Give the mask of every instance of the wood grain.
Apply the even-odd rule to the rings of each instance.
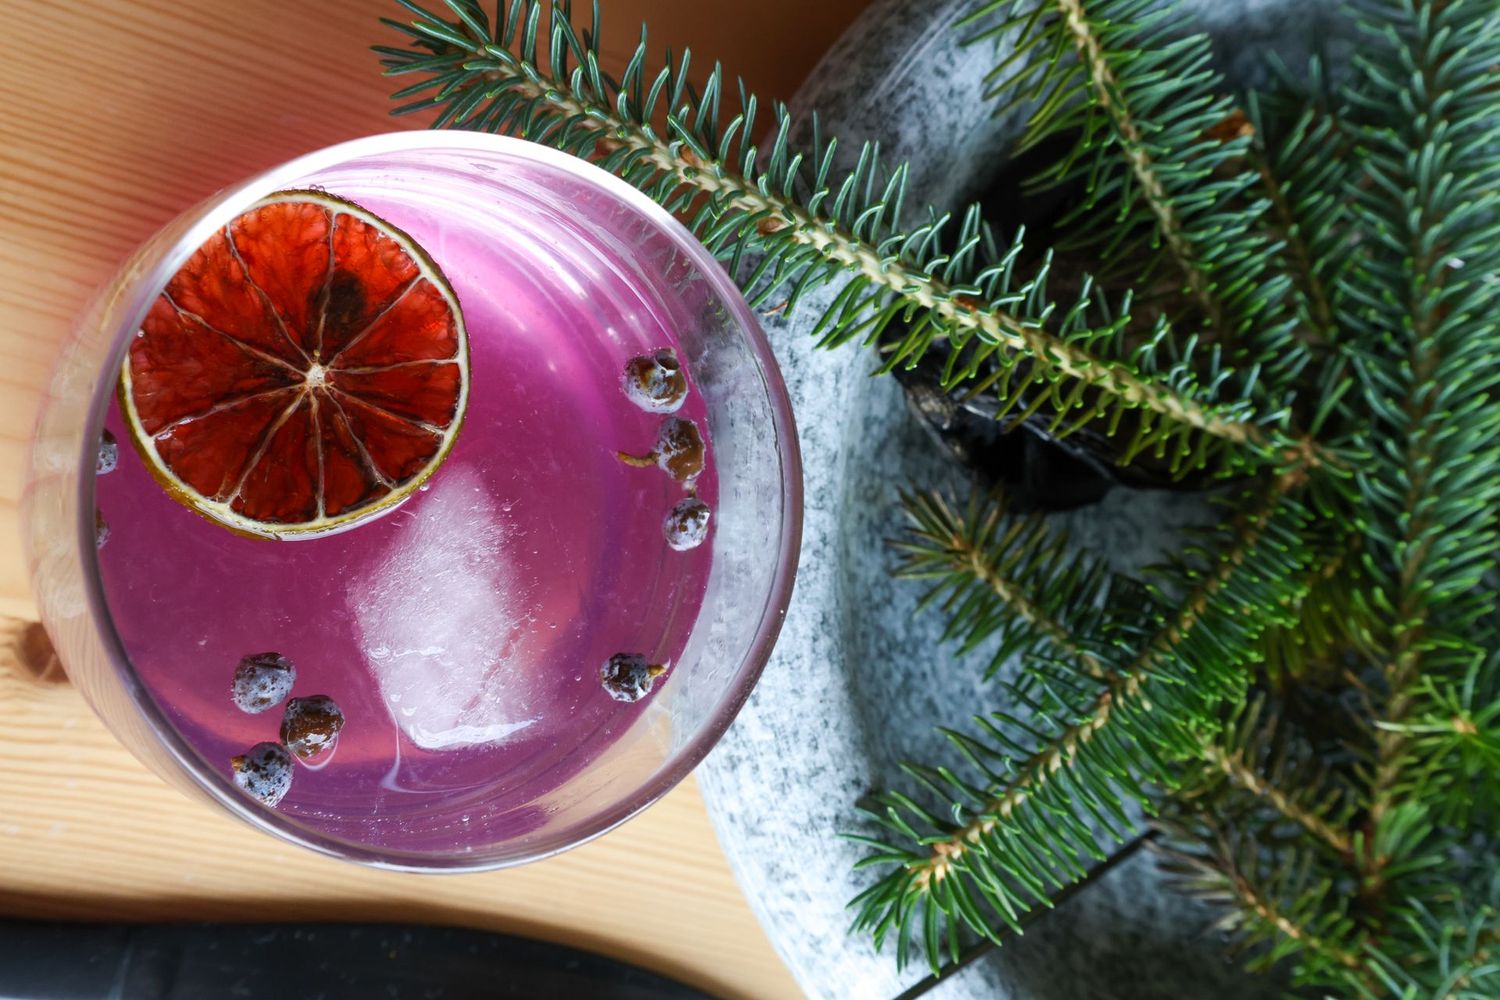
[[[118,0],[3,0],[7,34],[25,39],[0,64],[0,457],[0,913],[101,919],[418,920],[517,931],[625,957],[727,996],[793,997],[797,990],[753,919],[725,865],[691,781],[616,833],[555,859],[510,872],[429,878],[354,868],[282,845],[175,793],[139,766],[56,675],[39,681],[21,666],[13,644],[33,614],[19,540],[18,509],[27,438],[52,359],[83,302],[135,245],[178,212],[221,186],[308,150],[355,136],[424,123],[387,119],[389,85],[366,46],[395,38],[376,18],[401,13],[396,4],[366,0]],[[785,98],[865,0],[607,0],[603,47],[616,64],[648,15],[656,44],[680,49],[689,40],[704,65],[717,58],[763,96]]]

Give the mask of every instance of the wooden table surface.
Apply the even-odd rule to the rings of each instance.
[[[397,127],[386,116],[389,88],[366,46],[393,38],[376,17],[400,13],[388,0],[0,0],[0,18],[13,42],[0,64],[0,915],[97,919],[152,919],[426,921],[510,931],[561,941],[631,960],[724,996],[795,997],[797,989],[752,916],[726,865],[691,779],[621,830],[563,856],[513,871],[461,876],[415,876],[361,869],[283,845],[167,788],[117,744],[58,673],[38,680],[22,663],[36,638],[19,536],[18,506],[28,433],[53,356],[80,304],[134,246],[176,213],[224,185],[300,153],[341,140]],[[785,97],[866,0],[606,0],[606,44],[631,42],[645,13],[656,42],[722,61],[764,96]]]

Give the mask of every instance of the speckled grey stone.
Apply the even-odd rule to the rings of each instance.
[[[885,541],[897,530],[895,489],[904,484],[967,493],[962,473],[943,460],[924,429],[909,416],[894,379],[866,377],[875,364],[868,353],[815,350],[807,325],[837,289],[813,297],[796,317],[765,320],[795,406],[805,470],[804,541],[796,590],[777,649],[749,703],[697,775],[715,827],[752,907],[802,987],[813,997],[877,999],[892,996],[924,975],[917,966],[898,974],[891,951],[877,955],[865,935],[850,935],[847,902],[871,881],[851,868],[863,850],[835,835],[862,827],[853,802],[875,789],[906,786],[896,768],[901,759],[947,762],[953,756],[934,728],[998,705],[999,689],[981,680],[984,652],[958,659],[938,642],[939,615],[915,608],[920,586],[890,578],[893,557]],[[994,119],[978,96],[996,55],[992,45],[961,46],[957,22],[974,0],[886,0],[876,3],[831,52],[794,102],[801,116],[817,108],[826,132],[846,140],[846,153],[864,139],[878,139],[889,156],[911,163],[910,207],[959,205],[979,191],[1001,160],[1018,122]],[[935,997],[1002,997],[1022,1000],[1144,1000],[1148,998],[1250,1000],[1279,993],[1276,979],[1241,975],[1208,931],[1208,913],[1164,889],[1153,859],[1143,853],[1047,917],[1032,930],[938,987]],[[1348,41],[1326,7],[1308,0],[1197,0],[1191,12],[1219,38],[1221,64],[1241,80],[1261,75],[1268,49],[1279,48],[1293,65],[1311,48],[1327,49],[1336,63]],[[1062,517],[1076,542],[1124,568],[1142,566],[1173,545],[1177,528],[1210,516],[1199,498],[1115,490],[1101,504]]]

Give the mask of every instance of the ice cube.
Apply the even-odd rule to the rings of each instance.
[[[431,750],[495,743],[536,722],[529,695],[531,665],[526,662],[523,627],[527,616],[524,586],[506,552],[511,531],[477,470],[450,465],[434,478],[433,490],[414,502],[410,520],[371,567],[351,581],[346,592],[365,659],[395,725],[418,747]]]

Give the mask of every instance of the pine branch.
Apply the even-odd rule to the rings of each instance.
[[[1308,356],[1287,303],[1289,282],[1270,266],[1277,255],[1261,224],[1269,203],[1254,194],[1259,179],[1248,163],[1249,129],[1226,129],[1226,123],[1245,120],[1225,96],[1206,36],[1171,37],[1176,24],[1168,7],[1125,0],[991,0],[971,19],[983,37],[1014,38],[1014,50],[993,73],[992,94],[1005,96],[1004,109],[1026,105],[1032,108],[1023,150],[1055,135],[1074,136],[1073,149],[1037,180],[1036,186],[1084,185],[1085,199],[1060,222],[1073,236],[1063,246],[1098,253],[1105,273],[1121,273],[1133,288],[1149,287],[1163,260],[1180,276],[1191,311],[1168,306],[1175,327],[1187,332],[1199,326],[1242,367],[1248,389],[1275,406],[1285,406]]]
[[[1326,349],[1336,337],[1334,310],[1328,288],[1315,268],[1317,259],[1301,233],[1289,193],[1269,164],[1269,156],[1261,142],[1252,147],[1258,155],[1258,167],[1265,193],[1271,207],[1272,224],[1280,237],[1291,265],[1288,270],[1298,276],[1297,290],[1304,300],[1307,317],[1304,327],[1308,345]]]
[[[1167,838],[1164,866],[1178,888],[1225,910],[1218,927],[1236,934],[1241,948],[1261,948],[1247,964],[1257,970],[1288,958],[1297,984],[1323,987],[1320,995],[1446,1000],[1489,1000],[1500,981],[1500,966],[1494,959],[1500,940],[1496,903],[1500,887],[1492,863],[1480,858],[1472,868],[1479,876],[1462,884],[1457,891],[1434,892],[1429,899],[1413,898],[1400,919],[1400,932],[1375,937],[1343,910],[1349,895],[1344,886],[1321,871],[1316,859],[1296,845],[1278,849],[1274,857],[1252,831],[1235,828],[1235,820],[1209,811],[1157,821]]]
[[[1491,927],[1474,937],[1475,946],[1470,957],[1458,971],[1449,973],[1447,977],[1450,981],[1441,992],[1441,1000],[1478,1000],[1493,996],[1496,989],[1500,989],[1500,967],[1495,960],[1500,950],[1500,929]]]
[[[1055,0],[1063,25],[1071,37],[1081,65],[1085,68],[1094,97],[1093,107],[1101,109],[1109,116],[1124,158],[1160,233],[1211,327],[1221,330],[1225,324],[1223,308],[1212,292],[1213,276],[1205,267],[1159,174],[1152,148],[1147,144],[1111,64],[1111,53],[1107,55],[1104,44],[1085,11],[1083,0]]]
[[[1371,943],[1366,945],[1367,969],[1394,997],[1430,997],[1434,1000],[1490,1000],[1500,993],[1500,909],[1500,877],[1491,869],[1465,887],[1465,892],[1449,906],[1439,908],[1417,899],[1405,919],[1408,949],[1397,954]]]
[[[1489,926],[1471,937],[1474,943],[1472,952],[1464,967],[1455,973],[1450,972],[1448,977],[1452,982],[1442,992],[1442,1000],[1460,1000],[1493,996],[1496,989],[1500,989],[1500,966],[1496,962],[1496,957],[1500,952],[1500,928]]]
[[[1325,363],[1330,349],[1340,341],[1338,322],[1338,288],[1354,256],[1344,194],[1354,158],[1343,118],[1346,111],[1328,91],[1321,63],[1315,59],[1308,68],[1308,81],[1299,88],[1298,100],[1252,92],[1246,95],[1245,104],[1250,141],[1248,154],[1270,208],[1264,221],[1280,251],[1284,271],[1290,276],[1303,338]],[[1327,409],[1332,401],[1320,397],[1319,405]]]
[[[1353,634],[1354,612],[1352,607],[1360,582],[1357,561],[1362,541],[1357,535],[1327,544],[1318,561],[1307,571],[1303,593],[1288,610],[1291,626],[1270,628],[1257,639],[1255,662],[1259,671],[1268,683],[1284,688],[1294,682],[1327,679],[1318,675],[1342,671],[1340,659],[1344,651],[1358,646],[1358,638]]]
[[[1008,518],[1003,497],[983,508],[976,496],[964,517],[958,515],[941,495],[902,493],[902,505],[911,530],[896,546],[904,555],[896,574],[904,578],[936,581],[920,604],[939,603],[949,622],[943,639],[963,638],[957,654],[962,655],[999,636],[987,670],[990,677],[1009,659],[1044,652],[1076,662],[1086,675],[1102,680],[1108,672],[1103,662],[1081,644],[1082,637],[1103,634],[1100,615],[1109,598],[1110,579],[1100,562],[1072,553],[1066,535],[1053,531],[1041,518]]]
[[[875,850],[864,864],[897,867],[855,900],[857,926],[872,930],[879,944],[889,932],[897,934],[898,960],[904,960],[908,932],[920,914],[928,959],[936,968],[946,940],[950,955],[958,951],[960,925],[991,939],[996,933],[981,906],[1010,927],[1033,905],[1047,905],[1048,884],[1057,889],[1080,876],[1079,856],[1101,856],[1088,819],[1113,832],[1132,823],[1123,809],[1120,792],[1149,807],[1146,784],[1172,782],[1171,760],[1193,757],[1214,723],[1214,707],[1243,691],[1242,655],[1248,643],[1272,619],[1304,553],[1298,538],[1307,513],[1289,495],[1306,476],[1300,469],[1280,477],[1235,524],[1230,545],[1198,577],[1182,605],[1129,660],[1108,672],[1101,686],[1086,667],[1039,658],[1029,666],[1029,684],[1042,690],[1042,699],[1028,698],[1021,684],[1009,686],[1011,703],[1033,707],[1035,720],[1049,720],[1041,729],[1004,712],[977,721],[987,739],[947,734],[980,778],[971,782],[944,768],[907,767],[908,775],[951,804],[956,824],[948,824],[907,796],[893,793],[878,798],[870,816],[905,843],[857,837]],[[1011,754],[1025,745],[1006,729],[1030,736],[1037,742],[1023,757]]]
[[[1353,862],[1353,840],[1343,826],[1330,821],[1338,813],[1342,821],[1350,818],[1342,795],[1330,786],[1327,775],[1318,774],[1302,760],[1289,761],[1289,742],[1278,738],[1276,719],[1261,721],[1265,700],[1256,699],[1216,738],[1203,743],[1203,762],[1211,771],[1220,772],[1231,784],[1302,828],[1340,857]],[[1183,789],[1178,791],[1178,801],[1189,801]],[[1193,798],[1202,798],[1202,791]]]
[[[1155,842],[1159,835],[1157,831],[1152,830],[1139,835],[1113,853],[1106,859],[1092,866],[1082,878],[1068,886],[1051,899],[1049,910],[1034,911],[1021,921],[1019,933],[1050,910],[1061,906],[1086,889],[1103,879],[1116,869],[1134,857],[1144,848]],[[916,1000],[936,986],[995,949],[995,942],[985,939],[966,950],[957,961],[951,962],[929,976],[917,982],[892,1000]]]
[[[1500,496],[1500,400],[1500,372],[1493,363],[1500,341],[1494,322],[1500,295],[1494,276],[1500,269],[1500,125],[1494,113],[1493,68],[1500,60],[1500,25],[1489,2],[1409,2],[1382,3],[1369,23],[1390,58],[1366,57],[1360,64],[1362,86],[1350,99],[1366,120],[1359,129],[1364,152],[1352,189],[1353,219],[1371,238],[1342,284],[1343,324],[1352,330],[1363,352],[1355,361],[1371,420],[1363,445],[1369,456],[1356,478],[1367,513],[1366,571],[1372,584],[1361,596],[1361,619],[1381,625],[1372,639],[1382,655],[1385,691],[1370,783],[1371,841],[1393,840],[1383,828],[1395,823],[1414,762],[1404,724],[1414,708],[1416,687],[1426,678],[1460,677],[1485,653],[1467,637],[1490,603],[1483,576],[1494,568],[1500,538],[1494,527]],[[1376,850],[1366,852],[1365,894],[1380,897],[1398,855]]]
[[[1314,812],[1301,807],[1287,790],[1263,778],[1238,754],[1228,753],[1213,744],[1203,746],[1203,760],[1230,780],[1232,784],[1266,802],[1270,807],[1342,855],[1353,855],[1353,848],[1347,833],[1333,828]]]
[[[1000,253],[975,213],[965,216],[951,244],[945,215],[913,229],[902,228],[905,170],[885,171],[873,146],[863,147],[856,168],[837,183],[832,178],[835,143],[818,140],[805,158],[790,149],[792,123],[785,107],[774,107],[769,155],[753,144],[758,102],[742,93],[740,110],[721,126],[720,105],[727,88],[717,67],[699,95],[686,85],[687,55],[650,77],[644,35],[618,84],[601,72],[594,32],[578,35],[561,5],[535,0],[510,0],[493,25],[472,0],[445,0],[456,21],[444,20],[408,0],[400,1],[417,16],[408,26],[387,21],[413,39],[413,49],[381,47],[388,73],[420,73],[427,78],[401,92],[405,97],[436,90],[396,112],[440,109],[436,124],[510,132],[596,160],[674,210],[691,211],[694,231],[727,261],[758,302],[789,288],[789,308],[814,288],[838,278],[848,282],[814,327],[830,344],[860,338],[873,343],[899,319],[909,327],[886,364],[912,363],[930,344],[944,340],[952,346],[947,371],[950,387],[978,377],[1009,406],[1052,407],[1054,433],[1062,436],[1098,419],[1116,429],[1125,411],[1138,415],[1128,455],[1150,448],[1168,456],[1176,469],[1200,467],[1221,455],[1230,470],[1283,462],[1307,444],[1275,430],[1276,414],[1258,419],[1246,394],[1232,389],[1229,371],[1211,357],[1200,379],[1191,357],[1160,364],[1151,349],[1122,349],[1123,319],[1087,280],[1076,302],[1056,303],[1046,296],[1047,263],[1028,278],[1015,272],[1020,241]],[[550,14],[550,66],[537,62],[543,14]]]
[[[1327,962],[1349,969],[1358,969],[1361,964],[1358,956],[1338,946],[1311,928],[1303,926],[1287,915],[1279,911],[1267,896],[1259,892],[1254,884],[1236,870],[1231,878],[1231,884],[1240,904],[1275,931],[1296,944],[1299,948],[1313,953]]]
[[[1500,810],[1500,647],[1490,646],[1490,653],[1457,678],[1424,677],[1411,690],[1411,709],[1406,722],[1378,722],[1379,729],[1396,733],[1404,740],[1413,765],[1403,782],[1406,789],[1417,790],[1432,804],[1439,823],[1457,829],[1494,829]]]
[[[1217,928],[1236,934],[1242,948],[1262,948],[1248,963],[1253,970],[1266,969],[1285,958],[1296,955],[1295,980],[1300,985],[1345,987],[1363,978],[1365,939],[1334,901],[1341,898],[1337,888],[1319,872],[1308,856],[1293,856],[1269,868],[1258,846],[1248,838],[1237,837],[1208,816],[1200,816],[1197,831],[1177,824],[1164,824],[1174,841],[1163,851],[1166,871],[1180,890],[1220,907],[1223,912]]]

